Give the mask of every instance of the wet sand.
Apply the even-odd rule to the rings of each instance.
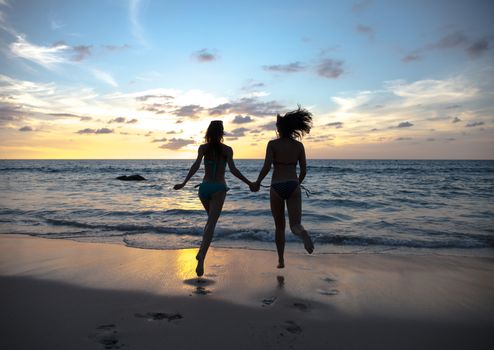
[[[0,326],[2,330],[0,349],[185,349],[192,348],[215,349],[436,349],[491,349],[494,345],[494,259],[484,258],[398,254],[330,254],[310,256],[302,252],[286,254],[286,269],[276,269],[276,252],[233,249],[212,249],[206,261],[206,274],[201,280],[194,276],[196,249],[165,251],[136,249],[117,245],[85,243],[20,236],[0,235]]]

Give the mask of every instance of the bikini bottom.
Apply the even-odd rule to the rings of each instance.
[[[295,189],[299,186],[299,182],[295,180],[292,180],[288,181],[270,184],[273,189],[282,199],[287,200],[291,195]]]
[[[224,183],[206,182],[202,182],[199,186],[199,188],[198,193],[200,198],[203,199],[209,200],[211,199],[213,194],[217,192],[224,191],[226,192],[230,189]]]

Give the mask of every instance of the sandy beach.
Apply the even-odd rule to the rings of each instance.
[[[222,349],[491,349],[494,345],[494,259],[468,257],[401,254],[323,254],[288,253],[286,259],[287,268],[280,270],[275,268],[275,252],[234,249],[211,249],[206,262],[206,275],[200,280],[194,275],[196,249],[170,250],[149,250],[130,248],[121,245],[85,243],[62,240],[52,240],[16,235],[0,235],[1,349],[187,349],[191,348]]]

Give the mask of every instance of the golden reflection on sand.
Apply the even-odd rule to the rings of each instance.
[[[178,279],[183,280],[193,278],[197,276],[195,270],[197,262],[195,258],[197,253],[197,248],[191,249],[182,249],[177,251],[176,260],[176,275]]]

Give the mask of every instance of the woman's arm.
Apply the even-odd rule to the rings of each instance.
[[[258,178],[255,183],[258,187],[259,187],[262,181],[269,172],[271,170],[271,166],[273,161],[273,153],[272,149],[271,140],[267,145],[265,158],[263,166],[260,171]]]
[[[252,184],[236,167],[234,163],[233,156],[233,149],[229,147],[227,149],[227,162],[231,173],[245,183],[250,187]]]
[[[300,143],[301,147],[301,150],[298,161],[299,161],[300,170],[299,177],[298,179],[300,184],[302,183],[306,175],[307,171],[307,167],[305,150],[303,145],[304,144]]]
[[[204,148],[202,144],[198,149],[198,153],[197,158],[193,164],[192,165],[184,181],[180,184],[176,184],[173,189],[177,190],[183,188],[190,179],[197,171],[200,167],[201,161],[204,155]]]

